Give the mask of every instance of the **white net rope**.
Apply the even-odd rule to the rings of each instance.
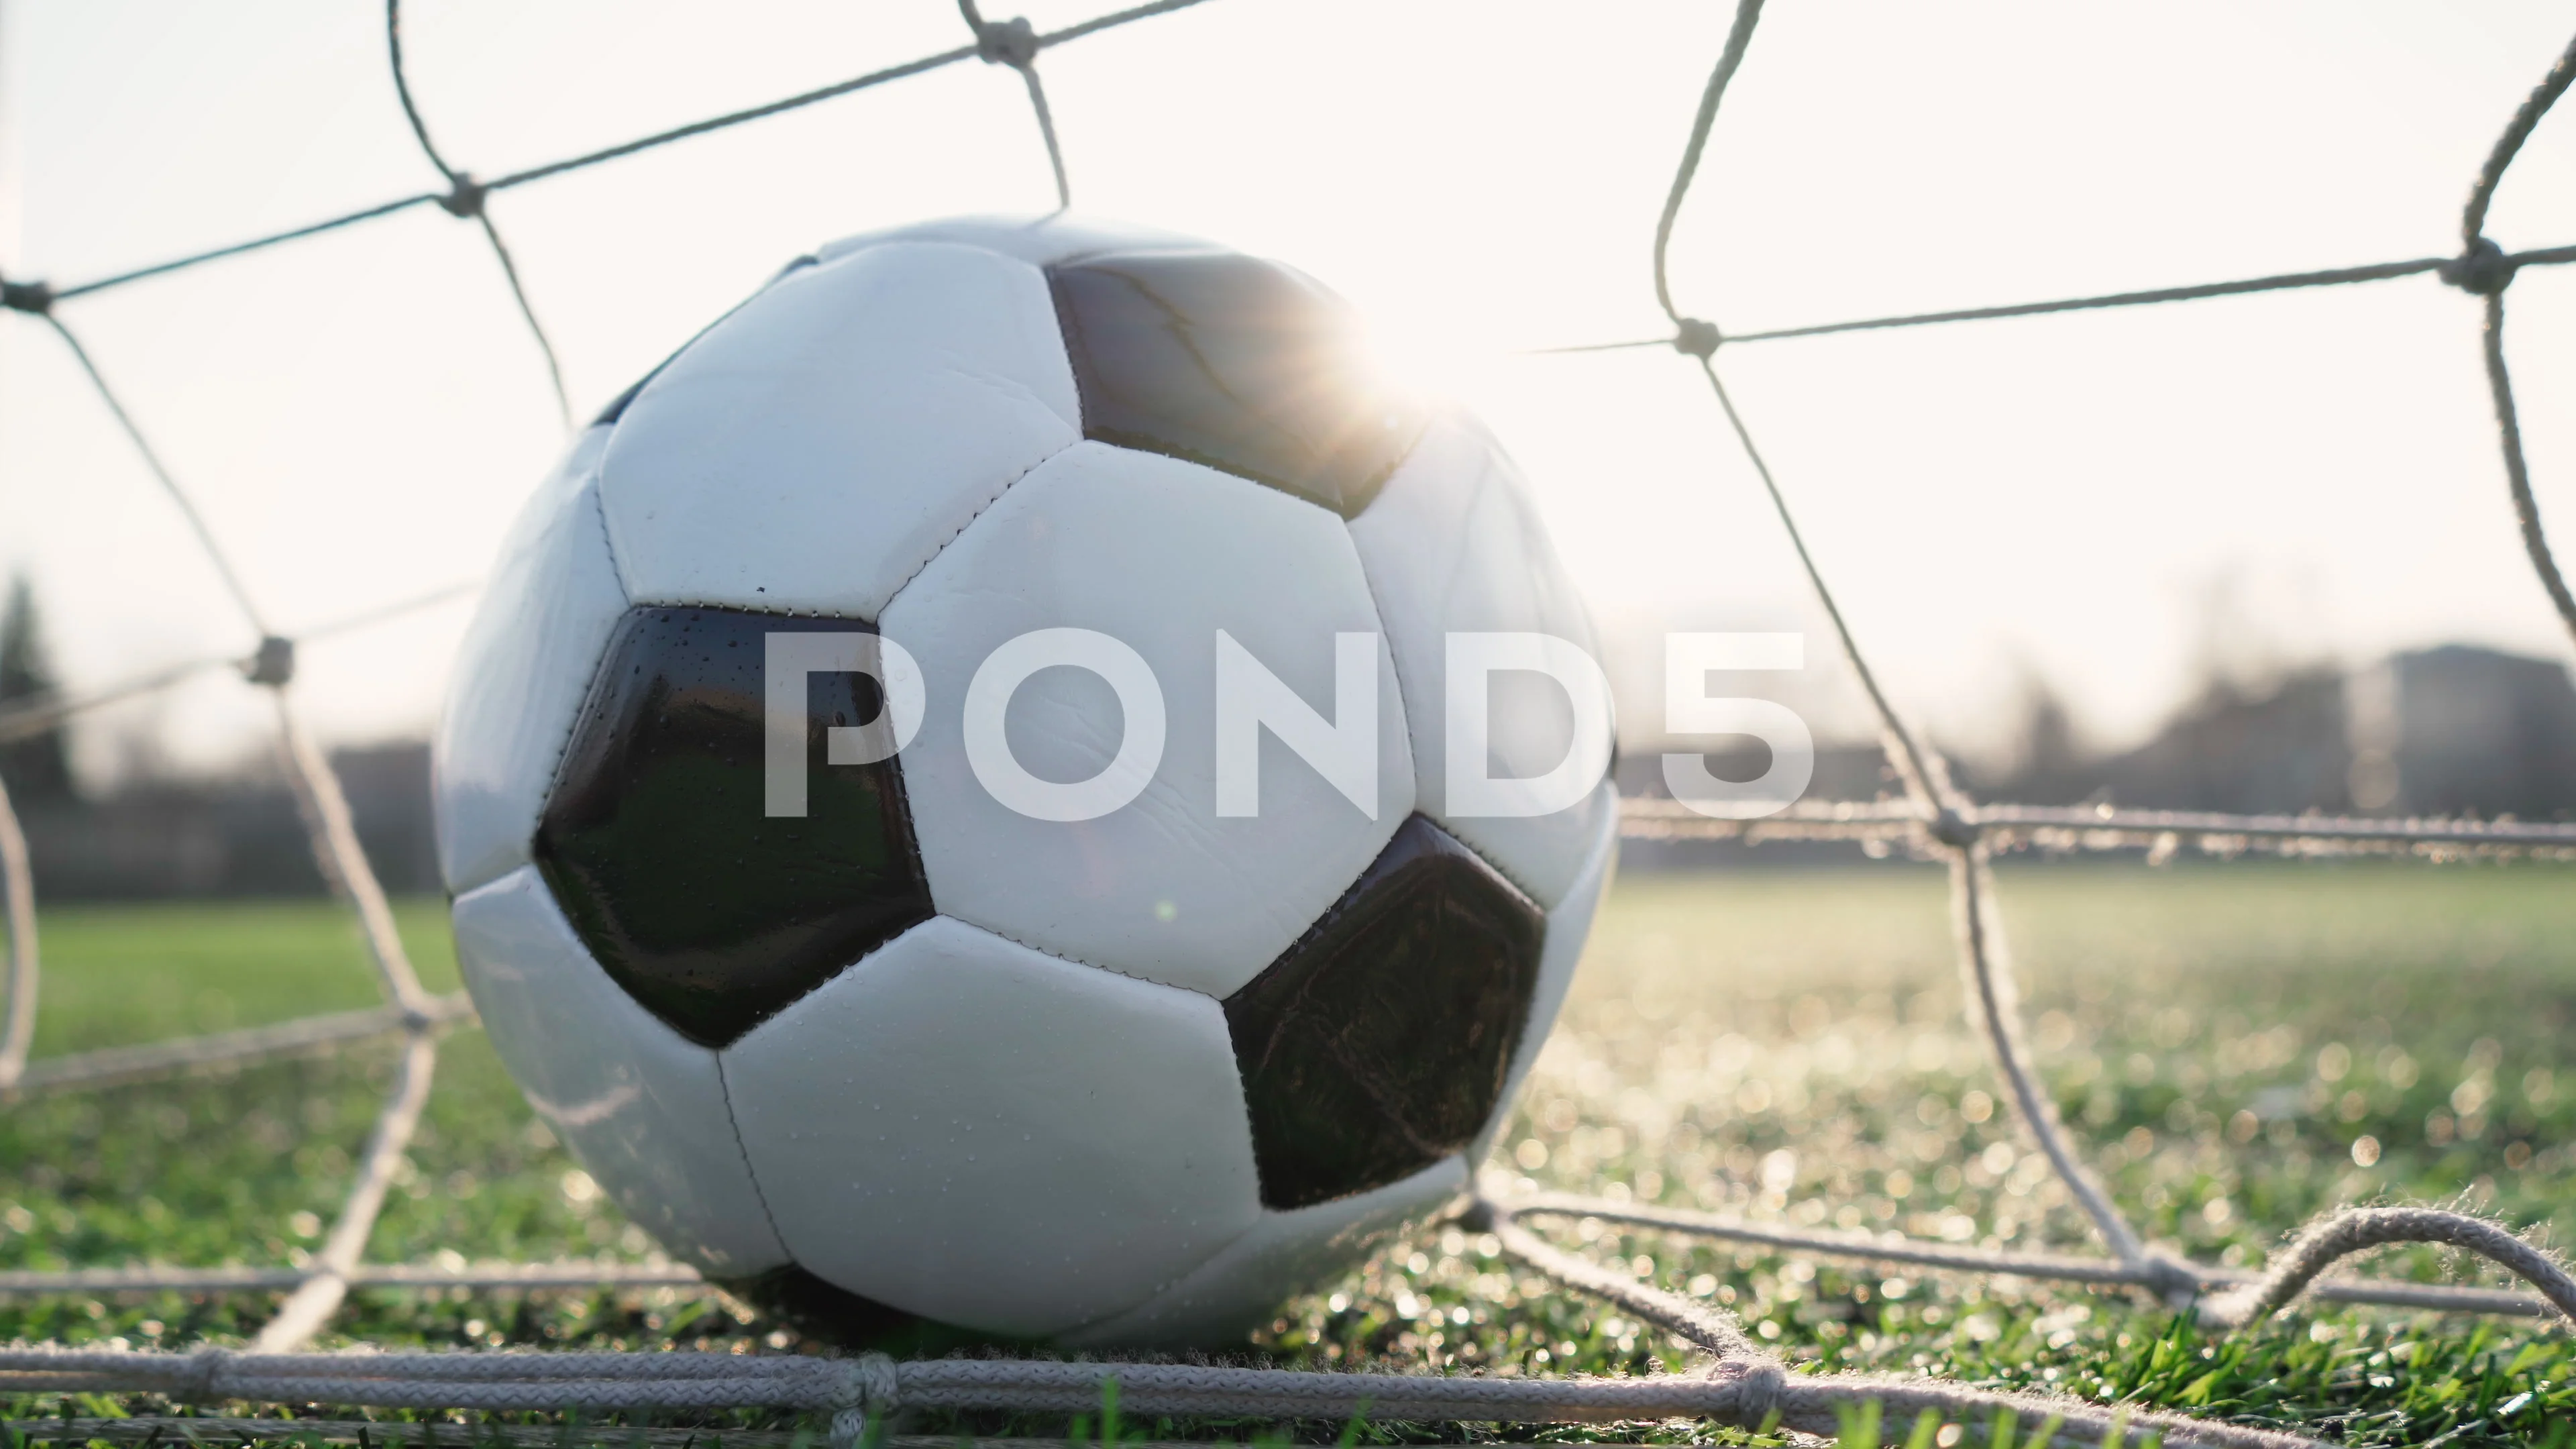
[[[1956,951],[1970,1008],[2018,1122],[2091,1222],[2107,1257],[2019,1252],[1786,1225],[1563,1193],[1473,1202],[1460,1219],[1557,1284],[1602,1299],[1706,1352],[1690,1373],[1642,1378],[1534,1378],[1296,1371],[1197,1364],[668,1353],[301,1353],[354,1287],[681,1286],[701,1281],[688,1268],[562,1261],[445,1266],[367,1263],[364,1251],[427,1101],[442,1033],[473,1019],[470,1001],[427,993],[412,970],[332,769],[292,707],[296,641],[271,631],[221,547],[58,309],[80,297],[430,205],[475,223],[492,249],[570,417],[553,351],[485,203],[498,193],[969,60],[1008,66],[1023,76],[1062,204],[1071,188],[1037,62],[1048,49],[1205,1],[1157,0],[1048,33],[959,5],[972,43],[825,87],[485,181],[448,163],[413,100],[403,71],[399,0],[387,0],[391,76],[415,137],[448,186],[266,236],[65,287],[0,278],[0,305],[53,331],[182,514],[262,644],[251,657],[197,659],[81,697],[34,699],[0,711],[0,743],[31,737],[89,710],[228,667],[273,696],[287,775],[321,875],[356,917],[384,1000],[378,1007],[160,1043],[29,1060],[39,983],[34,891],[24,836],[0,789],[0,885],[9,946],[7,1014],[0,1026],[0,1099],[166,1077],[396,1036],[401,1047],[394,1079],[322,1249],[301,1269],[147,1267],[0,1272],[0,1294],[285,1292],[284,1302],[247,1351],[125,1352],[42,1345],[0,1351],[0,1392],[143,1393],[181,1404],[261,1403],[588,1414],[766,1406],[831,1414],[834,1440],[848,1445],[899,1408],[1080,1413],[1097,1407],[1109,1383],[1136,1415],[1540,1422],[1688,1419],[1832,1435],[1857,1421],[1905,1426],[1928,1414],[1977,1435],[2015,1432],[2024,1444],[2290,1446],[2315,1440],[2053,1396],[1990,1392],[1922,1378],[1789,1373],[1728,1315],[1551,1244],[1523,1221],[1586,1218],[1802,1255],[2145,1290],[2222,1328],[2244,1325],[2306,1294],[2348,1303],[2576,1318],[2576,1280],[2555,1256],[2501,1226],[2457,1211],[2348,1207],[2305,1228],[2260,1274],[2183,1260],[2149,1247],[2092,1173],[2032,1070],[1996,900],[1992,857],[2013,850],[2244,853],[2576,860],[2576,825],[2280,816],[1980,804],[1966,797],[1880,689],[1715,363],[1720,348],[1781,339],[2433,275],[2483,300],[2484,354],[2512,502],[2535,573],[2573,635],[2576,604],[2547,547],[2528,475],[2502,343],[2505,293],[2521,267],[2576,263],[2576,246],[2507,254],[2482,234],[2487,204],[2525,138],[2576,76],[2575,43],[2521,105],[2473,185],[2457,256],[2056,301],[1853,321],[1730,336],[1673,304],[1666,250],[1727,89],[1755,34],[1762,0],[1742,0],[1696,116],[1654,239],[1654,284],[1671,336],[1553,350],[1566,353],[1667,346],[1695,362],[1759,477],[1877,719],[1903,798],[1873,802],[1803,802],[1758,820],[1712,819],[1669,799],[1626,802],[1623,834],[1636,839],[1842,840],[1944,862],[1951,880]],[[2347,1256],[2392,1243],[2437,1243],[2479,1256],[2531,1284],[2533,1293],[2321,1276]],[[45,1431],[115,1439],[278,1430],[364,1441],[363,1423],[144,1417],[45,1421]],[[306,633],[305,640],[394,618],[455,596],[454,588]]]

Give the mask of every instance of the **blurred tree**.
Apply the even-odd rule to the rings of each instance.
[[[43,635],[42,620],[30,579],[22,572],[12,575],[4,608],[0,608],[0,710],[25,700],[57,694],[58,682]],[[65,731],[58,725],[28,738],[0,745],[0,783],[4,783],[15,804],[34,805],[67,801],[75,795]]]

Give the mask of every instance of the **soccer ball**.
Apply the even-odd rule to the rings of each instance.
[[[1506,457],[1474,420],[1391,385],[1362,359],[1344,304],[1299,272],[1202,242],[1058,218],[939,223],[851,239],[799,260],[606,409],[524,510],[469,632],[436,749],[439,844],[465,977],[489,1035],[535,1109],[627,1215],[708,1275],[846,1339],[930,1324],[1077,1346],[1224,1342],[1462,1191],[1561,1003],[1615,852],[1609,709],[1585,615]]]

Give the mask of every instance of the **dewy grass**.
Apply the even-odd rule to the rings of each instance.
[[[2207,1260],[2250,1265],[2310,1213],[2343,1201],[2464,1201],[2567,1241],[2576,1211],[2576,893],[2563,869],[2288,863],[2148,871],[2132,865],[2007,865],[2003,884],[2043,1072],[2094,1161],[2148,1234]],[[1935,872],[1888,867],[1628,878],[1604,913],[1582,981],[1492,1164],[1532,1185],[1976,1243],[2089,1251],[2086,1227],[2006,1122],[1959,1006]],[[2301,1429],[2357,1445],[2576,1446],[2576,1346],[2543,1324],[2312,1305],[2228,1337],[2125,1294],[1874,1270],[1571,1222],[1560,1240],[1737,1313],[1791,1364],[1930,1374]],[[318,1247],[387,1078],[390,1051],[374,1046],[197,1081],[36,1098],[0,1111],[0,1267],[295,1262]],[[321,905],[60,912],[49,917],[46,1052],[366,1003],[371,982],[348,926]],[[1505,1374],[1647,1372],[1684,1366],[1680,1346],[1513,1267],[1481,1236],[1434,1224],[1279,1316],[1254,1351],[1286,1364],[1424,1366]],[[427,1121],[370,1249],[375,1261],[652,1253],[533,1118],[477,1032],[447,1044]],[[684,1290],[500,1292],[358,1292],[331,1328],[335,1343],[782,1350],[797,1344],[719,1297]],[[172,1347],[255,1332],[270,1298],[0,1301],[0,1337]],[[1677,1424],[1592,1428],[1127,1420],[1119,1437],[1385,1443],[1488,1437],[1772,1445],[1779,1437]],[[908,1419],[899,1432],[1066,1435],[1062,1417],[987,1415]],[[434,990],[454,980],[433,902],[403,919]],[[1848,1443],[1940,1449],[1941,1425],[1853,1424]],[[2428,1249],[2382,1253],[2364,1271],[2432,1280],[2465,1271]],[[794,1416],[751,1411],[665,1420],[719,1433],[796,1429]],[[12,1400],[10,1419],[150,1410],[154,1404]],[[607,1444],[618,1431],[509,1415]]]

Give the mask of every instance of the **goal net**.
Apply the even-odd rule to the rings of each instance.
[[[478,234],[546,366],[557,408],[573,416],[556,353],[494,211],[495,200],[704,136],[954,67],[1001,66],[1020,80],[1059,206],[1072,204],[1075,177],[1044,80],[1049,56],[1214,0],[1158,0],[1047,31],[962,4],[955,45],[832,84],[497,176],[475,175],[447,153],[405,74],[400,0],[388,0],[384,38],[392,88],[439,186],[306,224],[95,278],[0,280],[0,301],[21,333],[50,334],[87,380],[262,642],[251,655],[198,658],[81,695],[24,700],[0,712],[0,744],[36,737],[90,711],[228,671],[265,697],[313,860],[359,926],[380,1005],[145,1045],[31,1059],[42,981],[34,883],[24,835],[0,792],[0,881],[4,879],[9,966],[0,1089],[12,1101],[384,1040],[399,1064],[321,1247],[301,1268],[105,1267],[0,1272],[0,1294],[79,1295],[146,1290],[283,1293],[283,1304],[246,1349],[164,1353],[22,1347],[0,1351],[0,1390],[156,1393],[176,1403],[261,1402],[419,1408],[612,1412],[758,1404],[827,1413],[844,1443],[899,1407],[1086,1411],[1110,1382],[1135,1414],[1545,1422],[1677,1417],[1832,1435],[1859,1423],[1957,1422],[1982,1435],[2008,1410],[2056,1441],[2288,1445],[2295,1436],[1913,1378],[1789,1373],[1728,1314],[1569,1248],[1539,1229],[1585,1218],[1813,1257],[2144,1290],[2220,1325],[2246,1324],[2308,1292],[2347,1302],[2480,1313],[2576,1314],[2576,1283],[2549,1253],[2479,1216],[2433,1208],[2351,1207],[2318,1220],[2257,1271],[2183,1259],[2152,1247],[2108,1191],[2037,1077],[2022,1031],[1991,864],[2006,852],[2339,856],[2576,861],[2576,825],[2464,820],[2269,816],[1997,803],[1972,798],[1886,690],[1798,528],[1795,481],[1770,468],[1721,365],[1742,349],[1770,342],[2297,289],[2350,289],[2429,275],[2483,309],[2483,354],[2506,490],[2540,589],[2575,634],[2576,601],[2549,551],[2524,454],[2503,335],[2512,283],[2527,270],[2576,262],[2576,245],[2509,253],[2485,237],[2488,203],[2539,119],[2576,78],[2574,47],[2521,105],[2473,183],[2455,254],[2147,290],[1734,333],[1680,306],[1667,267],[1671,241],[1740,68],[1757,63],[1761,0],[1742,0],[1696,110],[1652,237],[1650,286],[1670,326],[1658,334],[1552,350],[1568,354],[1659,349],[1696,377],[1751,466],[1866,704],[1900,790],[1876,802],[1801,802],[1750,819],[1716,818],[1670,798],[1626,802],[1629,838],[1839,842],[1935,861],[1948,871],[1960,976],[2008,1109],[2091,1226],[2099,1253],[2051,1255],[1551,1193],[1478,1197],[1461,1220],[1528,1269],[1685,1340],[1706,1354],[1699,1372],[1636,1380],[1315,1373],[1178,1363],[521,1352],[341,1355],[301,1353],[355,1287],[698,1286],[688,1268],[584,1261],[404,1263],[371,1260],[367,1245],[424,1110],[442,1037],[473,1024],[468,1000],[427,990],[412,967],[333,770],[298,708],[297,649],[323,632],[367,629],[454,596],[450,590],[293,637],[261,613],[256,592],[114,384],[119,362],[85,349],[82,313],[94,298],[411,213],[441,210]],[[2529,1285],[2516,1291],[2320,1275],[2347,1255],[2402,1241],[2446,1244],[2483,1256]]]

